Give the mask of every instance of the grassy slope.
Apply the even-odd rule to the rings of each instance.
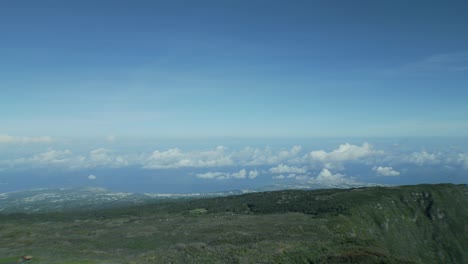
[[[0,215],[0,257],[15,257],[27,254],[35,256],[35,263],[259,263],[466,263],[468,246],[466,225],[468,196],[466,185],[424,185],[387,188],[382,187],[347,190],[282,191],[185,201],[98,211],[27,215]],[[0,259],[0,263],[15,263],[8,259]]]

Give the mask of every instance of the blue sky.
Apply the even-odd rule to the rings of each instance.
[[[211,181],[209,190],[262,185],[283,180],[344,182],[410,183],[429,182],[467,182],[468,152],[468,5],[466,1],[7,1],[0,1],[0,184],[0,188],[13,189],[37,173],[33,186],[88,184],[87,176],[97,174],[93,184],[107,177],[121,178],[121,188],[134,175],[140,175],[140,185],[162,184],[186,187],[168,189],[183,191]],[[290,157],[277,158],[295,146],[301,149]],[[274,167],[289,172],[276,175]],[[226,148],[225,153],[216,153],[218,147]]]
[[[77,1],[73,3],[60,1],[25,2],[21,1],[2,1],[0,11],[0,58],[1,97],[0,104],[2,133],[27,136],[89,137],[110,135],[123,136],[193,137],[242,137],[405,136],[465,136],[468,128],[468,22],[466,1],[352,1],[169,1]]]

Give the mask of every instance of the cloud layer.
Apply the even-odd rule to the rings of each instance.
[[[403,152],[396,151],[403,146],[395,146],[391,149],[382,150],[374,147],[365,141],[361,146],[347,143],[337,145],[333,148],[308,151],[297,145],[288,148],[254,147],[247,147],[235,149],[222,146],[212,148],[186,151],[180,148],[171,148],[144,153],[121,153],[105,148],[98,148],[85,152],[75,152],[67,148],[63,149],[51,149],[11,159],[0,159],[0,171],[5,171],[19,169],[25,170],[39,168],[73,170],[104,168],[116,168],[133,167],[146,170],[162,170],[185,169],[197,178],[221,180],[226,179],[256,179],[260,177],[267,177],[272,180],[295,181],[305,181],[329,186],[346,185],[354,185],[359,182],[352,177],[355,173],[350,173],[349,168],[358,166],[365,175],[374,176],[376,180],[383,177],[400,176],[402,171],[406,172],[408,167],[421,168],[432,166],[443,166],[468,169],[468,153],[464,152],[432,151],[416,151],[408,148]],[[40,139],[3,137],[3,142],[47,142],[48,139]]]

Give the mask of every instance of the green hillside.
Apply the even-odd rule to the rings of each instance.
[[[466,221],[468,217],[468,189],[466,185],[439,184],[395,187],[379,187],[339,190],[323,190],[303,191],[295,190],[255,193],[235,196],[179,201],[170,201],[162,203],[96,211],[81,211],[41,214],[18,214],[0,215],[0,263],[15,263],[15,259],[23,255],[34,255],[33,263],[264,263],[466,263],[468,259],[468,235]]]

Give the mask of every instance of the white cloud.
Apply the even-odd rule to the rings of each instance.
[[[384,167],[380,166],[376,167],[375,165],[372,170],[376,172],[378,175],[383,176],[399,176],[400,174],[400,172],[396,171],[391,167]]]
[[[420,166],[428,164],[436,164],[440,163],[439,156],[433,153],[429,153],[425,151],[421,151],[423,152],[415,152],[410,155],[406,160],[408,162],[413,163]]]
[[[301,146],[294,146],[289,149],[276,151],[268,147],[263,149],[257,148],[247,147],[238,152],[232,154],[233,159],[234,159],[240,164],[251,166],[254,165],[274,165],[282,163],[303,163],[302,159],[300,155],[302,148]]]
[[[67,149],[63,151],[50,150],[46,152],[35,155],[32,159],[34,161],[42,163],[60,163],[66,161],[71,154],[72,154],[70,150]]]
[[[246,179],[248,175],[249,179],[253,179],[257,177],[258,175],[258,171],[254,170],[247,171],[246,169],[242,169],[237,172],[230,173],[226,172],[211,172],[196,174],[197,177],[203,179],[215,179],[219,180],[230,179]]]
[[[464,168],[468,169],[468,154],[466,153],[460,153],[458,156],[458,161]]]
[[[161,169],[186,167],[203,168],[215,167],[234,166],[274,165],[282,163],[299,163],[304,162],[300,156],[301,146],[294,146],[290,149],[275,151],[268,147],[263,149],[257,148],[247,147],[238,151],[233,151],[227,152],[223,146],[219,146],[214,150],[185,152],[177,148],[174,148],[164,151],[155,150],[147,160],[143,167],[147,169]]]
[[[325,168],[319,173],[320,174],[316,177],[316,181],[318,182],[325,183],[329,183],[338,184],[343,183],[344,177],[344,175],[337,173],[339,174],[332,174],[331,171]]]
[[[62,165],[67,164],[71,156],[71,151],[67,150],[59,151],[61,150],[50,150],[45,152],[37,154],[29,158],[21,158],[11,161],[9,165],[31,165],[34,167],[41,167],[49,165]]]
[[[310,180],[309,183],[316,184],[318,184],[322,186],[334,188],[341,188],[355,186],[359,186],[366,185],[357,181],[342,174],[336,173],[338,174],[333,174],[329,169],[325,168],[323,168],[321,172],[315,178]]]
[[[271,178],[276,179],[282,180],[286,178],[284,175],[276,175],[278,176],[274,176]]]
[[[274,165],[281,164],[288,167],[283,167],[283,169],[290,167],[285,163],[299,163],[303,161],[300,155],[301,146],[294,146],[290,149],[274,150],[268,147],[263,149],[247,147],[241,150],[227,151],[224,146],[219,146],[214,149],[208,150],[204,150],[184,151],[178,148],[171,148],[163,151],[157,150],[149,154],[118,154],[108,149],[98,148],[84,154],[76,154],[72,155],[71,151],[52,150],[29,157],[13,160],[4,160],[0,162],[7,165],[7,167],[13,167],[18,164],[36,166],[56,165],[59,163],[66,169],[76,169],[98,167],[104,167],[117,168],[129,166],[138,166],[147,169],[165,169],[188,168],[209,168],[233,166],[239,167],[257,165]],[[247,177],[254,178],[258,176],[258,172],[254,172],[245,176]],[[290,166],[291,170],[299,172],[303,169]],[[240,173],[237,177],[243,177]]]
[[[152,154],[147,160],[143,167],[147,169],[166,169],[171,168],[194,167],[219,167],[226,166],[235,165],[230,156],[226,155],[224,146],[218,146],[215,150],[203,151],[184,152],[177,148],[173,148],[166,151],[162,151],[156,150]]]
[[[77,169],[100,167],[117,168],[124,167],[136,163],[139,158],[135,158],[130,162],[131,155],[126,156],[116,155],[110,150],[100,148],[91,151],[86,155],[74,155],[69,149],[61,150],[49,150],[45,152],[39,153],[27,158],[18,158],[18,159],[2,161],[1,163],[5,164],[10,167],[16,167],[20,166],[22,167],[29,166],[34,168],[55,167],[59,167],[72,170]]]
[[[320,150],[304,153],[301,146],[294,146],[289,148],[275,149],[269,147],[261,148],[248,147],[240,149],[227,149],[222,146],[210,149],[185,151],[178,148],[171,148],[164,150],[157,150],[151,153],[136,153],[122,154],[109,149],[97,148],[87,152],[75,153],[68,149],[57,150],[53,149],[20,158],[5,160],[0,160],[0,168],[7,170],[18,168],[55,168],[75,170],[93,168],[118,168],[131,166],[148,169],[204,168],[210,172],[197,174],[198,178],[235,179],[256,179],[261,174],[277,174],[285,179],[308,180],[312,179],[319,180],[330,179],[324,174],[313,177],[308,173],[312,169],[327,169],[322,172],[343,172],[344,166],[351,162],[364,163],[375,171],[375,176],[398,176],[400,170],[396,171],[391,167],[382,166],[379,164],[388,164],[403,169],[409,163],[420,165],[431,164],[437,164],[468,167],[468,154],[451,151],[429,153],[425,151],[410,153],[404,148],[405,153],[389,150],[386,155],[382,155],[383,151],[375,149],[370,144],[354,145],[346,143],[328,151]],[[351,179],[340,174],[331,174],[336,180],[340,178]],[[239,171],[226,173],[218,172],[229,170],[228,168]],[[249,170],[255,166],[261,170]]]
[[[88,178],[90,180],[95,180],[98,178],[94,175],[89,175]]]
[[[259,174],[257,170],[252,170],[250,171],[249,172],[249,178],[251,179],[255,179]]]
[[[196,175],[198,178],[207,179],[226,178],[227,178],[228,173],[220,172],[206,172],[208,173],[204,173],[196,174]]]
[[[104,139],[108,142],[115,142],[117,138],[115,137],[117,136],[111,135],[108,136]]]
[[[373,163],[376,158],[385,152],[381,150],[375,150],[369,143],[365,143],[361,146],[354,145],[347,143],[340,145],[337,149],[327,152],[323,150],[313,151],[309,153],[306,157],[313,164],[319,165],[327,169],[340,170],[344,170],[344,164],[348,162],[354,162]]]
[[[445,71],[450,72],[468,72],[468,51],[462,51],[462,52],[435,54],[418,61],[405,65],[398,69],[390,72],[393,73],[398,73],[415,74],[419,75],[438,74]]]
[[[241,169],[239,172],[233,173],[231,175],[232,178],[241,179],[245,179],[247,175],[247,171],[245,169]]]
[[[272,173],[282,174],[285,173],[306,173],[306,169],[304,168],[297,167],[285,165],[286,164],[279,164],[278,166],[271,168],[268,170]]]
[[[21,144],[34,143],[48,143],[53,142],[53,139],[50,137],[45,136],[43,137],[16,137],[4,134],[0,134],[0,143],[17,143]]]
[[[371,155],[382,154],[383,151],[374,150],[371,144],[365,143],[361,146],[352,145],[347,143],[341,145],[336,149],[330,152],[325,152],[324,150],[314,151],[310,152],[309,156],[311,160],[320,161],[325,163],[332,162],[341,162],[352,161],[367,157]]]
[[[287,177],[289,178],[293,178],[297,180],[305,180],[310,178],[306,175],[296,175],[292,174],[291,176],[291,174]],[[294,175],[294,177],[290,177],[293,175]]]
[[[292,179],[301,181],[306,180],[311,178],[307,175],[303,174],[298,174],[292,173],[287,175],[282,174],[278,175],[272,177],[272,179],[277,179],[281,180],[286,179]]]
[[[102,148],[98,148],[89,152],[89,156],[84,159],[85,167],[107,167],[116,168],[128,166],[130,163],[127,158],[119,155],[114,155],[111,150],[106,149]]]

